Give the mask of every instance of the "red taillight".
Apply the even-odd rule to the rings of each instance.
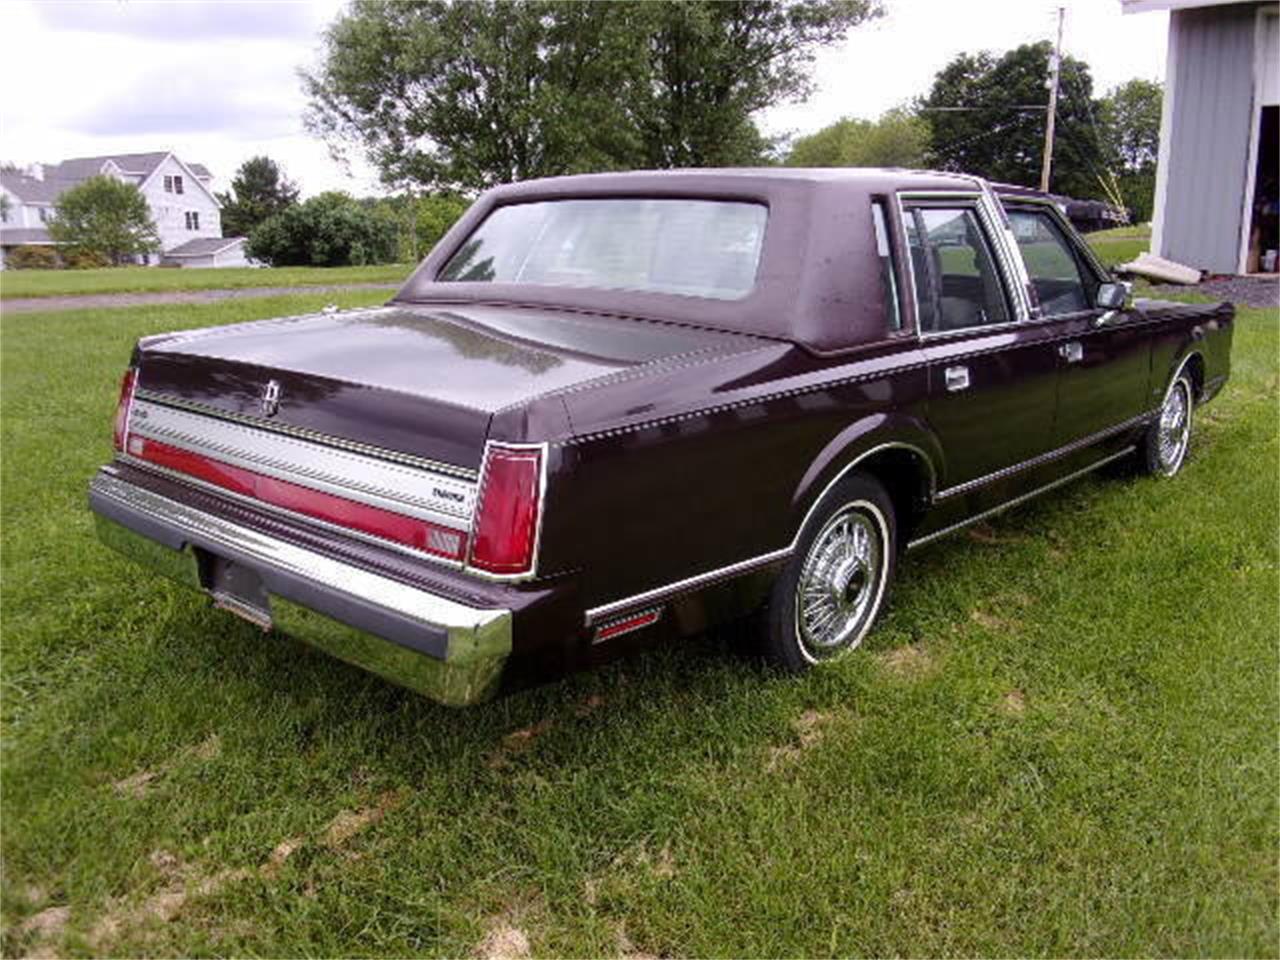
[[[224,489],[327,522],[406,545],[418,550],[460,562],[465,554],[466,538],[463,532],[258,473],[155,440],[135,437],[129,445],[131,454],[150,463],[191,476]]]
[[[130,411],[136,383],[137,371],[131,367],[125,371],[121,383],[117,408],[114,421],[113,438],[114,447],[118,451],[124,452],[127,439]]]
[[[542,454],[540,449],[506,447],[490,444],[485,462],[472,542],[471,565],[481,570],[498,574],[518,574],[530,572],[533,565],[539,517]]]

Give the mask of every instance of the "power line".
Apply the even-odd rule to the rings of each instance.
[[[1050,108],[1045,105],[1025,104],[1027,105],[1002,105],[980,106],[955,106],[919,107],[917,112],[957,112],[980,111],[1010,110],[1021,111],[1044,111]]]

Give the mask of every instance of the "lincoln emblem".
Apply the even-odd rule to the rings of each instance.
[[[278,380],[273,379],[268,381],[263,390],[260,401],[261,413],[268,418],[272,416],[278,411],[281,389]]]

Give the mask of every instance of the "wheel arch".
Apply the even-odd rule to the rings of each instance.
[[[910,532],[920,521],[938,489],[941,448],[931,431],[915,419],[879,416],[850,425],[834,437],[814,459],[798,485],[792,500],[794,544],[824,497],[841,480],[855,470],[872,475],[883,485],[894,508],[899,543],[907,542]]]
[[[1191,379],[1193,401],[1198,403],[1203,395],[1206,379],[1206,363],[1201,350],[1193,347],[1180,355],[1172,368],[1172,372],[1167,379],[1165,389],[1161,394],[1161,406],[1167,400],[1169,393],[1184,371],[1188,373]]]

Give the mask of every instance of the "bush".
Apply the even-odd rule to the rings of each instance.
[[[70,248],[62,251],[62,261],[66,268],[73,269],[92,269],[110,266],[111,262],[107,256],[99,252],[75,248]]]
[[[14,248],[6,257],[5,266],[10,269],[59,269],[62,265],[57,251],[53,246],[39,245],[21,245]]]
[[[276,266],[344,266],[394,262],[396,244],[395,225],[344,193],[328,191],[268,218],[252,231],[246,249],[248,256]]]

